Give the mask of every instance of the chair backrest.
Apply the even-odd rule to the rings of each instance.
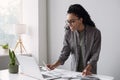
[[[9,55],[0,55],[0,70],[7,69],[8,69],[9,57]]]

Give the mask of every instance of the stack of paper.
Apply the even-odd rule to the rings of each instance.
[[[89,76],[83,77],[81,73],[77,72],[70,71],[66,70],[58,69],[54,69],[56,70],[47,71],[43,71],[42,74],[43,75],[45,79],[50,80],[50,79],[57,80],[57,79],[60,80],[69,80],[67,79],[76,80],[101,80],[98,78],[93,76]]]
[[[64,70],[56,69],[54,70],[41,72],[42,74],[45,78],[45,79],[49,79],[47,80],[52,79],[60,79],[58,78],[63,79],[67,79],[78,78],[78,75],[82,75],[79,73],[74,72],[74,73],[70,71]]]

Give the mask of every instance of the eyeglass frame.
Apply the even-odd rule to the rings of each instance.
[[[73,22],[74,24],[76,20],[79,20],[79,18],[77,19],[72,19],[68,21],[68,20],[65,21],[66,25],[73,25]]]

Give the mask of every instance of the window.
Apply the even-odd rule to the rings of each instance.
[[[22,14],[21,16],[22,10],[21,11],[22,7],[22,1],[20,0],[0,0],[0,45],[2,45],[8,43],[11,48],[13,48],[15,46],[16,40],[17,39],[16,34],[15,36],[13,29],[14,31],[14,24],[17,24],[21,22],[21,20]]]

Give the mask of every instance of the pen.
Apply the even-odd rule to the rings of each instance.
[[[51,71],[50,70],[47,66],[47,65],[43,60],[43,64],[47,71]]]

